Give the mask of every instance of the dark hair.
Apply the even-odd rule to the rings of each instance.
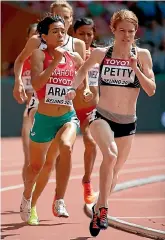
[[[36,28],[36,32],[37,30],[37,23],[36,23],[29,25],[29,26],[27,30],[27,35],[29,36],[30,33],[33,28]]]
[[[76,20],[73,27],[75,33],[77,30],[77,29],[81,27],[81,26],[88,25],[92,25],[93,32],[96,33],[96,28],[93,20],[89,18],[87,18],[83,17],[85,18],[80,18]],[[97,47],[95,43],[93,41],[91,44],[91,47]]]
[[[64,18],[62,18],[59,16],[58,15],[54,16],[48,15],[50,16],[47,16],[42,20],[38,23],[37,28],[37,30],[40,36],[43,34],[46,34],[47,36],[49,29],[49,27],[52,23],[59,22],[59,21],[63,23],[65,27],[65,23],[63,19]]]
[[[75,33],[76,31],[76,30],[82,26],[87,25],[92,25],[92,26],[94,33],[96,32],[96,28],[93,20],[89,18],[80,18],[76,20],[73,27]]]

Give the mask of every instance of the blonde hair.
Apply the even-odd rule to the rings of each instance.
[[[136,15],[131,11],[129,10],[124,10],[126,9],[122,10],[121,10],[114,13],[112,17],[110,22],[110,26],[112,31],[115,29],[119,22],[124,21],[122,20],[126,20],[130,22],[135,26],[135,30],[139,29],[138,28],[138,19]]]
[[[59,7],[64,7],[69,9],[71,13],[72,17],[73,15],[73,9],[71,5],[65,0],[57,0],[53,2],[50,6],[50,12],[53,13],[54,8]]]

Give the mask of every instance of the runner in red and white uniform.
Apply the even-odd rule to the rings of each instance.
[[[24,60],[30,56],[34,50],[39,48],[42,44],[40,35],[35,35],[29,39],[23,50],[17,58],[15,62],[14,68],[15,74],[15,84],[13,92],[15,99],[20,103],[24,102],[26,98],[25,90],[24,89],[22,80],[20,77]],[[66,33],[71,25],[73,20],[73,10],[70,4],[66,1],[57,0],[51,4],[50,8],[50,12],[54,15],[58,15],[62,17],[65,21],[65,27]],[[32,203],[32,215],[31,213],[32,218],[29,220],[29,224],[38,224],[38,218],[36,212],[35,204],[43,189],[47,183],[47,179],[43,177],[47,175],[47,167],[43,167],[43,168],[37,180],[35,190],[33,194]],[[63,46],[63,48],[71,52],[77,52],[84,60],[86,53],[85,47],[85,43],[79,39],[70,36],[66,34]],[[55,194],[52,206],[53,214],[55,208],[62,210],[64,205],[62,201],[58,201],[60,198],[60,193],[65,191],[64,187],[58,183],[59,179],[58,178],[58,172],[59,172],[58,168],[59,156],[56,162],[56,185]],[[92,97],[88,94],[89,92],[88,82],[84,81],[85,88],[83,93],[83,97],[87,100]],[[33,97],[30,102],[29,106],[35,102],[35,98]],[[70,167],[68,163],[68,168]]]
[[[58,164],[58,171],[59,184],[63,186],[63,191],[56,192],[56,196],[58,196],[58,201],[63,203],[63,209],[54,208],[54,215],[57,216],[69,217],[64,202],[64,197],[70,175],[71,165],[71,157],[73,145],[76,138],[76,133],[79,126],[79,121],[74,110],[72,101],[68,100],[64,100],[67,90],[73,83],[75,72],[82,64],[83,62],[82,58],[76,53],[72,54],[68,52],[61,47],[64,43],[65,35],[64,20],[58,16],[53,17],[49,16],[40,21],[37,27],[38,32],[47,44],[47,50],[42,50],[38,49],[33,51],[31,59],[32,63],[32,68],[31,72],[32,76],[32,85],[37,94],[39,101],[38,109],[34,117],[33,125],[30,134],[29,159],[30,163],[27,169],[26,176],[25,187],[20,210],[20,214],[23,221],[27,221],[30,219],[31,211],[32,189],[43,167],[45,168],[45,175],[42,174],[43,180],[46,185],[57,157],[60,153],[60,160]],[[58,191],[58,185],[55,190]]]
[[[89,116],[91,112],[95,109],[99,99],[98,92],[98,86],[99,68],[99,64],[95,64],[88,72],[88,82],[90,90],[93,94],[92,100],[87,102],[81,97],[83,96],[84,86],[83,86],[76,90],[76,96],[73,102],[77,115],[80,121],[80,125],[81,131],[83,135],[83,139],[85,148],[84,157],[84,174],[82,182],[84,189],[84,201],[89,204],[95,201],[95,195],[91,185],[91,174],[93,169],[94,163],[96,156],[96,144],[90,133],[89,128]],[[88,18],[81,18],[76,20],[73,27],[74,31],[74,36],[84,41],[86,45],[86,59],[88,59],[91,53],[96,47],[93,42],[95,37],[95,26],[93,20]]]

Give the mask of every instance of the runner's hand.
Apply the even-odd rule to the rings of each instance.
[[[135,71],[138,67],[137,64],[137,60],[138,62],[137,56],[132,53],[131,54],[129,60],[129,64],[131,68]]]
[[[71,89],[68,89],[68,91],[66,95],[65,96],[65,100],[73,100],[74,99],[76,95],[76,91]]]
[[[24,86],[22,80],[18,80],[20,81],[16,81],[14,87],[13,91],[13,95],[15,99],[18,103],[22,104],[28,99],[26,94]]]
[[[63,54],[67,51],[61,47],[58,47],[54,49],[53,55],[54,59],[59,61],[60,62],[62,60]]]
[[[84,101],[86,102],[90,102],[88,101],[92,100],[93,96],[93,93],[89,90],[91,89],[84,89],[83,95],[84,97]]]

